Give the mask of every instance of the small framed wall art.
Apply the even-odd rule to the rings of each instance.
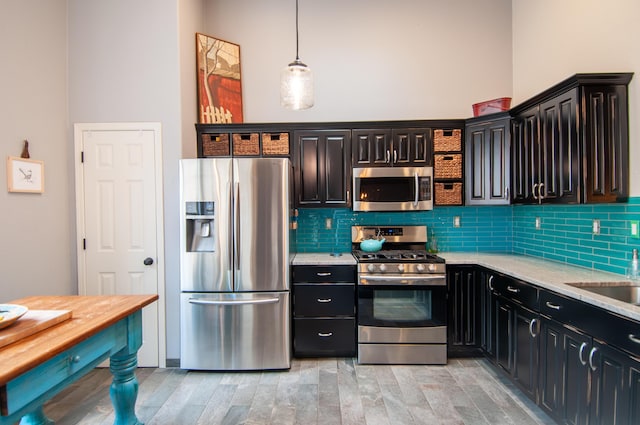
[[[201,34],[196,32],[197,75],[198,123],[224,124],[229,123],[243,123],[243,117],[240,58],[240,46],[236,44]]]
[[[7,172],[8,192],[44,193],[44,162],[39,160],[35,160],[16,157],[7,157]]]

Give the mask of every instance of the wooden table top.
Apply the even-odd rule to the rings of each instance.
[[[138,310],[158,299],[158,295],[149,295],[84,296],[34,296],[11,301],[10,304],[16,304],[25,306],[33,310],[72,310],[72,318],[7,346],[0,348],[0,387],[23,373],[105,329]],[[11,326],[0,331],[1,332],[11,332]]]

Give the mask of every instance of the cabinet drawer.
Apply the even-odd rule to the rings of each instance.
[[[606,343],[627,351],[633,355],[640,356],[640,323],[630,319],[578,300],[570,298],[549,291],[541,290],[540,299],[541,314],[561,323],[578,329]]]
[[[325,284],[296,284],[293,289],[294,299],[294,315],[297,317],[303,317],[350,316],[355,316],[355,285]]]
[[[539,311],[539,292],[538,288],[527,283],[513,278],[501,275],[496,275],[494,279],[492,279],[490,283],[497,293],[506,298],[521,304],[534,311]]]
[[[322,319],[296,318],[294,321],[294,355],[299,356],[354,356],[356,351],[356,329],[355,318],[337,319]]]
[[[355,283],[356,279],[356,266],[319,266],[299,265],[292,267],[293,282],[296,283],[300,282],[305,283],[341,282],[350,283]]]

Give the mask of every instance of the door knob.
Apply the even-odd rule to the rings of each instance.
[[[148,266],[153,264],[154,260],[150,257],[148,257],[144,259],[143,263]]]

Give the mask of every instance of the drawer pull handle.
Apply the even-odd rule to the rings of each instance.
[[[334,334],[332,332],[324,333],[320,333],[319,331],[318,336],[321,337],[330,337]]]
[[[546,306],[552,309],[556,310],[560,310],[561,308],[561,306],[559,305],[557,305],[547,301],[545,304],[546,304]]]
[[[330,272],[317,272],[316,275],[322,277],[331,276],[332,273]]]
[[[637,344],[640,344],[640,338],[639,338],[632,334],[629,334],[628,337],[631,341]]]
[[[515,288],[511,286],[508,286],[507,289],[510,292],[515,293],[519,293],[520,291],[520,289],[519,288]]]
[[[322,303],[329,303],[333,300],[331,298],[323,299],[319,299],[321,298],[317,299],[317,302]]]

